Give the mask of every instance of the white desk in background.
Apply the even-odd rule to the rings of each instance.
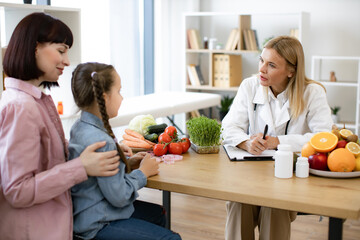
[[[124,98],[116,118],[110,119],[110,123],[113,128],[128,125],[131,119],[138,115],[145,114],[150,114],[155,118],[172,116],[177,114],[190,112],[196,110],[208,108],[220,105],[221,99],[221,95],[209,93],[185,92],[164,92],[160,93],[156,93],[128,98]],[[61,117],[63,124],[65,133],[69,132],[72,125],[79,116],[78,114],[76,115]]]
[[[165,92],[161,93],[156,93],[124,99],[119,110],[118,116],[110,120],[111,127],[116,127],[126,125],[130,122],[131,119],[138,115],[145,114],[151,114],[155,118],[162,117],[166,117],[182,113],[190,112],[195,110],[207,108],[220,105],[221,95],[217,94],[188,92]]]

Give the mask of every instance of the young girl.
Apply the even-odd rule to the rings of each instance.
[[[139,153],[127,159],[117,142],[108,120],[116,116],[123,99],[120,93],[121,87],[121,80],[113,66],[99,63],[85,63],[77,66],[73,73],[72,80],[72,90],[76,104],[82,111],[80,119],[74,124],[71,130],[70,145],[70,159],[77,157],[82,150],[92,143],[99,141],[104,141],[108,143],[99,151],[117,150],[121,158],[120,170],[117,175],[110,177],[94,177],[72,188],[72,194],[74,205],[74,231],[77,236],[86,239],[122,239],[126,240],[137,239],[181,239],[179,235],[164,228],[165,222],[165,214],[162,207],[154,204],[136,201],[138,195],[137,191],[146,185],[147,178],[158,173],[159,163],[147,153]]]
[[[68,149],[61,122],[53,101],[51,97],[42,91],[41,86],[47,87],[58,86],[57,82],[65,67],[69,66],[68,51],[73,43],[73,37],[70,29],[61,21],[43,13],[33,13],[21,20],[14,30],[4,57],[3,66],[6,74],[5,83],[6,90],[2,93],[0,107],[0,239],[49,239],[72,240],[72,203],[69,189],[76,184],[87,179],[87,175],[106,176],[114,175],[118,172],[119,158],[116,151],[104,153],[95,153],[96,149],[104,146],[106,142],[93,144],[79,153],[78,157],[71,162],[67,162]]]

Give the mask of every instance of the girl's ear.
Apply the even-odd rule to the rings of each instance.
[[[105,104],[107,104],[109,100],[109,95],[105,93],[103,93],[103,97],[105,101]]]

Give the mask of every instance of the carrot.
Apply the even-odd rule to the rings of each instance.
[[[146,142],[144,141],[138,141],[134,142],[136,141],[123,140],[122,143],[127,145],[128,147],[137,148],[143,148],[147,149],[152,148],[152,146]]]
[[[143,140],[145,139],[144,136],[143,136],[139,133],[130,129],[125,129],[125,133],[139,139]]]
[[[152,146],[157,145],[155,143],[150,141],[146,139],[144,141],[151,145]]]
[[[123,140],[134,141],[135,142],[142,141],[144,141],[131,135],[125,133],[122,137],[123,137]]]
[[[152,146],[156,144],[146,139],[142,140],[138,138],[136,138],[130,135],[126,134],[124,134],[123,137],[124,141],[125,140],[136,142],[141,142],[143,141],[151,145]]]

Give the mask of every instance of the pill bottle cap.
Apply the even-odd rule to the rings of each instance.
[[[306,157],[301,157],[301,156],[297,158],[297,161],[300,162],[308,162],[308,158]]]
[[[283,151],[291,151],[291,145],[287,144],[281,144],[277,146],[278,150]]]

